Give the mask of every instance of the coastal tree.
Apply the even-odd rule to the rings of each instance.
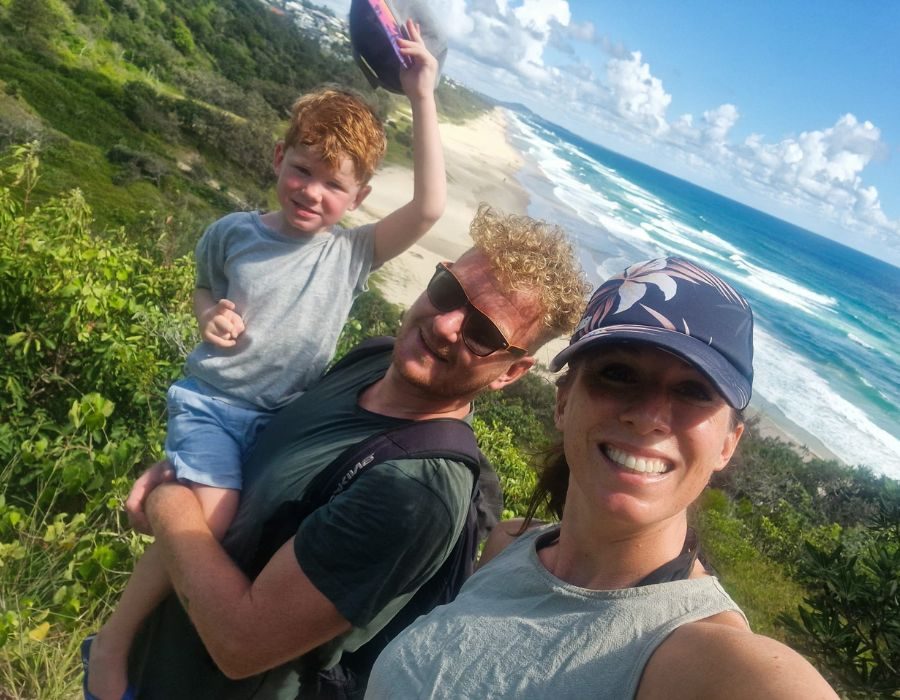
[[[864,544],[853,554],[842,544],[829,548],[806,543],[805,554],[798,567],[798,578],[806,585],[808,593],[796,616],[784,615],[781,620],[797,635],[798,643],[814,658],[833,683],[843,688],[849,697],[896,697],[900,689],[900,505],[886,498],[879,501],[878,511],[871,517]]]

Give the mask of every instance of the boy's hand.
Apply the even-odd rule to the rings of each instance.
[[[400,81],[406,95],[411,100],[430,96],[434,92],[438,68],[438,62],[427,49],[421,35],[419,27],[412,19],[408,19],[405,26],[410,39],[399,39],[398,44],[401,52],[411,64],[410,68],[400,69]]]
[[[125,503],[126,512],[133,529],[144,534],[152,534],[152,529],[144,511],[144,505],[149,494],[160,484],[175,480],[175,474],[169,461],[163,461],[154,464],[137,478]]]
[[[446,177],[434,91],[439,64],[426,48],[418,26],[410,20],[405,24],[410,40],[399,39],[400,50],[413,65],[400,71],[400,80],[410,103],[412,118],[413,164],[413,199],[375,223],[373,269],[398,255],[414,243],[433,226],[443,213],[446,202]]]
[[[238,337],[244,332],[244,324],[240,315],[234,311],[236,305],[228,299],[221,299],[214,305],[209,307],[198,316],[198,320],[202,339],[216,346],[225,348],[235,346]]]

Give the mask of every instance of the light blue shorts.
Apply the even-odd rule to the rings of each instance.
[[[189,376],[171,385],[167,393],[168,422],[165,449],[167,457],[173,466],[178,479],[220,488],[241,489],[241,472],[242,464],[257,438],[274,413],[253,407],[249,404],[217,395],[212,387]]]

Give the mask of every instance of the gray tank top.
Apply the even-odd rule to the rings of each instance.
[[[713,576],[615,590],[597,591],[576,587],[554,577],[538,559],[536,541],[553,539],[557,527],[540,528],[522,536],[466,583],[456,601],[420,618],[392,642],[378,658],[369,681],[366,699],[395,698],[508,698],[537,700],[593,697],[620,700],[634,697],[645,665],[658,645],[677,627],[727,610],[743,614]]]

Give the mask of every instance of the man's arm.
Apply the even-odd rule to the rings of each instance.
[[[292,539],[283,546],[252,583],[235,564],[210,532],[197,501],[189,489],[181,485],[169,483],[158,486],[148,496],[144,510],[163,553],[168,573],[183,605],[214,661],[227,677],[238,678],[256,674],[297,657],[349,630],[350,624],[304,575],[294,555]]]
[[[438,66],[436,59],[427,51],[416,24],[409,20],[407,27],[411,40],[400,40],[401,52],[414,62],[410,68],[401,70],[400,80],[411,105],[413,126],[414,185],[413,199],[378,222],[375,227],[373,266],[377,267],[402,252],[427,232],[443,213],[446,201],[446,174],[438,124],[434,90]]]

